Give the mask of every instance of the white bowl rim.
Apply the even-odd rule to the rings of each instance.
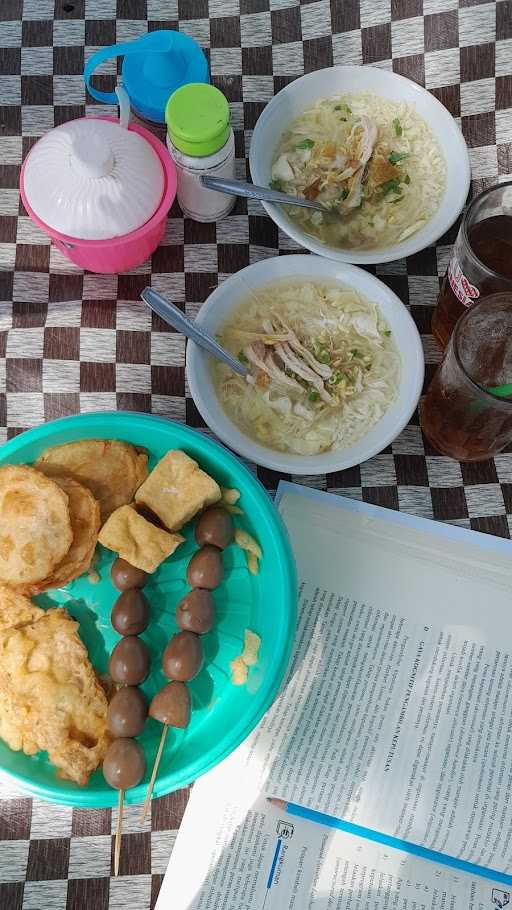
[[[422,344],[418,330],[407,308],[393,291],[376,277],[356,266],[307,254],[290,254],[260,260],[233,274],[214,290],[203,304],[195,320],[200,325],[208,323],[217,303],[232,287],[238,276],[244,277],[262,275],[256,286],[263,286],[273,281],[300,276],[307,278],[348,285],[364,283],[371,291],[362,292],[379,306],[379,296],[395,309],[396,321],[400,320],[407,335],[412,367],[405,382],[405,373],[401,373],[398,397],[390,408],[391,413],[401,402],[401,417],[398,413],[393,424],[373,445],[365,445],[366,435],[350,446],[314,456],[293,455],[263,446],[241,431],[229,418],[213,392],[213,382],[209,381],[218,414],[212,413],[199,382],[198,368],[201,364],[201,374],[209,372],[205,360],[210,357],[192,341],[188,341],[186,355],[186,375],[191,395],[200,414],[214,434],[230,448],[250,462],[282,473],[296,475],[315,475],[344,470],[362,463],[387,448],[407,425],[418,404],[423,385],[425,364]],[[279,275],[263,277],[269,262],[283,272]],[[380,421],[368,431],[373,433]],[[212,332],[213,325],[205,325]]]
[[[275,100],[296,93],[304,82],[335,71],[340,74],[353,75],[363,72],[374,74],[376,80],[375,93],[379,95],[379,88],[384,84],[407,85],[407,89],[429,99],[429,103],[441,118],[453,144],[453,154],[457,156],[456,185],[452,182],[446,189],[454,193],[454,203],[436,229],[432,230],[432,222],[436,212],[426,225],[406,240],[389,247],[362,251],[352,250],[337,250],[324,244],[296,227],[280,206],[266,202],[261,203],[269,216],[279,228],[301,246],[325,258],[356,264],[379,264],[411,256],[433,244],[448,231],[457,219],[465,204],[471,183],[471,169],[468,149],[464,137],[452,115],[433,94],[412,80],[399,74],[375,67],[340,64],[308,73],[291,82],[277,93],[267,104],[254,127],[249,152],[249,166],[252,181],[256,184],[265,184],[265,177],[260,171],[256,151],[259,136],[271,114]],[[446,157],[444,136],[434,131]],[[341,91],[337,88],[331,95]]]

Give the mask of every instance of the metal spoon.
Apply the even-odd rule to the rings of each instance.
[[[203,186],[230,195],[234,195],[273,203],[294,205],[319,211],[330,214],[337,214],[322,204],[297,197],[266,187],[259,186],[240,181],[214,177],[207,175],[202,175],[200,179]]]
[[[220,344],[205,331],[187,318],[179,308],[151,288],[147,286],[141,293],[142,300],[168,324],[176,329],[211,354],[224,362],[235,372],[244,377],[249,373],[248,369],[243,364],[222,348]]]

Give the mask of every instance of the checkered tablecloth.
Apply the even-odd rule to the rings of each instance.
[[[286,84],[305,72],[340,63],[369,64],[400,73],[426,86],[454,114],[468,142],[476,191],[512,172],[512,1],[467,0],[225,0],[0,0],[0,439],[4,441],[28,427],[64,415],[101,409],[137,409],[204,426],[189,396],[184,377],[184,341],[138,302],[140,290],[148,283],[194,315],[219,280],[254,261],[299,249],[273,225],[258,204],[239,201],[232,215],[218,224],[204,225],[184,220],[176,204],[172,209],[164,241],[151,259],[130,274],[115,276],[84,274],[63,258],[26,216],[17,192],[21,161],[40,134],[69,119],[109,111],[86,97],[81,76],[86,59],[102,45],[128,40],[160,27],[179,29],[197,39],[209,56],[213,82],[228,96],[235,133],[238,177],[244,178],[251,132],[266,103]],[[111,853],[116,811],[79,811],[33,801],[0,782],[0,909],[8,910],[146,910],[153,906],[187,799],[182,792],[154,802],[151,817],[141,829],[136,807],[127,807],[120,878],[111,878]],[[363,465],[327,477],[303,478],[304,482],[348,496],[508,537],[512,526],[512,451],[478,465],[462,465],[437,455],[423,440],[416,416],[392,446]],[[374,270],[409,307],[423,338],[428,382],[440,356],[429,330],[431,313],[458,224],[434,248]],[[97,87],[112,90],[116,63],[102,65]],[[253,468],[269,489],[274,489],[279,477],[268,470]]]

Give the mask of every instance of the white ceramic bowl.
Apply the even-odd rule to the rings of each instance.
[[[261,445],[240,431],[227,415],[219,401],[212,382],[211,357],[190,341],[187,348],[186,371],[190,390],[196,406],[209,427],[224,443],[249,460],[277,471],[299,475],[308,474],[321,474],[344,469],[365,461],[389,445],[407,424],[418,403],[424,376],[424,356],[419,334],[409,312],[396,295],[378,279],[357,267],[310,255],[290,255],[262,260],[247,267],[229,278],[214,291],[203,305],[195,321],[212,334],[216,333],[234,308],[240,305],[249,292],[280,279],[304,279],[350,286],[378,305],[389,325],[402,359],[400,384],[396,400],[378,423],[374,425],[364,437],[351,446],[315,456],[305,456],[283,453]]]
[[[465,141],[454,119],[447,110],[435,97],[412,81],[396,74],[372,67],[352,66],[336,66],[307,74],[286,86],[267,105],[255,126],[250,147],[250,171],[254,184],[266,186],[270,184],[272,160],[283,132],[289,123],[318,100],[349,92],[369,91],[392,101],[405,102],[413,107],[431,128],[442,150],[446,163],[446,188],[438,210],[423,228],[402,242],[385,248],[361,251],[353,250],[339,250],[328,246],[303,231],[296,222],[289,218],[282,206],[263,203],[265,209],[277,225],[296,242],[315,253],[343,262],[375,264],[394,260],[411,255],[433,243],[448,230],[462,210],[470,186],[470,163]]]

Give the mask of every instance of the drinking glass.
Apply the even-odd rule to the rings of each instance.
[[[432,332],[441,347],[445,348],[457,321],[466,309],[482,298],[499,291],[512,291],[512,180],[486,189],[472,200],[464,215],[447,271],[444,278],[432,320]]]
[[[498,453],[512,441],[512,397],[501,397],[489,390],[512,382],[512,293],[498,293],[485,298],[467,310],[459,320],[451,337],[442,362],[435,374],[420,409],[420,419],[423,432],[434,448],[441,453],[461,461],[478,461],[487,459]]]

